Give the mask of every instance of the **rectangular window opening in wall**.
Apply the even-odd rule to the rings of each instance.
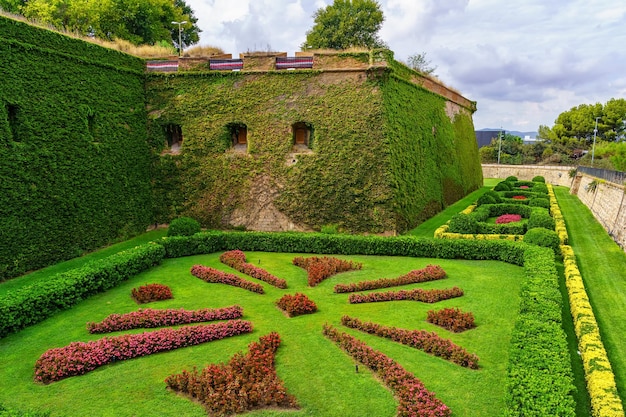
[[[292,125],[293,139],[294,148],[297,150],[300,149],[304,150],[310,148],[311,141],[312,135],[312,127],[310,124],[303,122],[298,122]]]
[[[182,130],[182,126],[177,124],[169,124],[165,126],[165,130],[167,139],[167,144],[171,153],[180,153],[183,139]]]
[[[246,152],[248,144],[247,139],[247,125],[240,123],[231,123],[227,125],[227,126],[231,139],[232,145],[235,151]]]
[[[7,112],[7,118],[11,136],[11,140],[16,142],[20,140],[19,135],[19,115],[20,111],[18,106],[10,104],[8,104],[6,108]]]

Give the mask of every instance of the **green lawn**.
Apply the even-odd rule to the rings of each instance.
[[[583,205],[577,197],[570,194],[566,187],[553,187],[566,222],[571,245],[576,255],[577,262],[600,329],[602,338],[615,374],[618,391],[623,404],[626,404],[626,256],[625,252],[612,240],[587,207]]]
[[[524,276],[522,268],[500,262],[361,256],[341,257],[363,262],[363,269],[332,277],[315,288],[306,287],[306,272],[290,263],[295,254],[248,253],[248,260],[287,280],[290,288],[282,291],[263,283],[267,294],[261,295],[220,284],[208,284],[190,275],[189,268],[197,263],[232,271],[220,263],[216,254],[166,260],[163,264],[135,277],[116,288],[92,298],[39,324],[0,340],[0,356],[4,365],[0,368],[0,403],[25,409],[54,409],[52,416],[204,416],[201,406],[165,390],[164,378],[170,374],[216,362],[225,362],[236,352],[245,350],[250,342],[271,331],[278,331],[283,340],[277,356],[277,370],[290,392],[296,396],[302,407],[300,411],[261,410],[250,414],[256,416],[394,416],[396,405],[391,393],[361,366],[356,374],[353,360],[321,335],[322,323],[329,322],[356,336],[395,359],[416,376],[454,411],[454,416],[491,416],[500,414],[503,408],[508,357],[508,343],[518,307],[520,286]],[[33,383],[33,364],[45,350],[78,340],[85,341],[103,337],[88,334],[84,325],[89,321],[99,321],[109,314],[133,311],[139,308],[130,297],[131,288],[151,282],[163,283],[171,287],[176,299],[154,303],[151,307],[192,309],[240,304],[244,307],[245,318],[253,322],[256,330],[251,334],[104,366],[86,375],[69,378],[46,386]],[[445,280],[411,285],[404,288],[448,288],[455,285],[464,289],[465,296],[431,305],[408,301],[351,305],[347,303],[348,294],[333,294],[332,287],[337,283],[397,276],[430,263],[439,263],[450,276]],[[341,327],[339,321],[343,314],[398,327],[433,330],[479,356],[481,370],[469,370],[402,345]],[[427,310],[456,306],[476,316],[477,328],[460,334],[453,334],[425,322]],[[303,291],[318,304],[319,311],[312,315],[287,318],[273,304],[282,294]]]

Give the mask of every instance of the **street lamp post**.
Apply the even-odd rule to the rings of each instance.
[[[179,56],[182,56],[182,30],[183,32],[182,25],[183,25],[187,23],[187,21],[183,21],[179,22],[175,21],[170,22],[173,24],[177,24],[179,29]]]
[[[502,129],[499,133],[499,142],[498,155],[498,159],[497,163],[500,164],[501,150],[502,141],[503,137],[503,132]]]
[[[592,153],[591,166],[593,167],[595,152],[595,148],[596,138],[598,130],[597,128],[598,124],[598,119],[602,117],[596,117],[595,120],[595,125],[594,132],[592,149]]]

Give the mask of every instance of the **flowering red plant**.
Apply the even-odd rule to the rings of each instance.
[[[361,320],[347,316],[343,316],[341,322],[344,326],[382,337],[388,338],[394,341],[423,351],[434,356],[440,357],[464,367],[474,369],[478,369],[478,357],[474,354],[470,354],[463,348],[446,339],[439,337],[436,333],[423,330],[408,330],[385,326],[370,322],[362,322]]]
[[[518,214],[506,214],[499,216],[496,220],[496,224],[505,224],[520,221],[522,217]]]
[[[516,200],[526,200],[526,196],[521,195],[518,195],[511,197]]]
[[[353,270],[358,270],[362,268],[362,264],[357,262],[341,260],[337,258],[323,256],[325,257],[308,257],[310,258],[297,257],[293,259],[293,264],[307,270],[308,280],[308,285],[313,287],[329,277],[338,273]]]
[[[228,273],[212,268],[199,265],[194,265],[191,269],[191,274],[209,283],[220,283],[237,287],[261,294],[264,294],[264,288],[259,284],[245,280],[233,274]]]
[[[330,325],[324,324],[323,334],[356,360],[364,364],[379,376],[388,387],[393,390],[398,400],[397,416],[406,417],[447,417],[451,415],[451,410],[431,392],[427,390],[422,382],[396,362],[382,353],[373,349],[363,342],[346,333],[342,333]]]
[[[131,292],[133,298],[140,304],[155,301],[165,300],[168,299],[172,299],[173,297],[171,290],[168,286],[161,284],[153,283],[155,284],[148,284],[137,288],[133,288]]]
[[[203,325],[187,326],[176,329],[168,328],[137,334],[127,334],[115,337],[108,337],[88,342],[74,342],[64,347],[51,349],[43,353],[35,365],[35,381],[46,383],[57,381],[67,377],[84,374],[104,365],[117,361],[140,357],[215,340],[253,331],[251,322],[239,320],[230,321]]]
[[[237,250],[224,252],[220,257],[220,261],[225,264],[240,272],[268,283],[278,288],[284,289],[287,288],[287,284],[285,280],[274,276],[263,269],[246,262],[246,257],[243,251]]]
[[[287,313],[291,317],[305,314],[309,314],[313,313],[317,311],[317,307],[315,303],[311,300],[303,293],[297,293],[293,295],[287,294],[280,298],[276,303],[279,308]]]
[[[199,373],[194,367],[192,372],[184,371],[180,374],[171,375],[166,378],[165,382],[170,389],[181,393],[202,404],[210,416],[222,416],[238,414],[252,410],[267,407],[283,407],[294,408],[298,407],[295,397],[287,393],[284,384],[277,375],[274,364],[276,352],[280,344],[280,336],[274,332],[260,338],[259,342],[252,342],[249,346],[249,353],[245,355],[240,353],[233,356],[227,364],[210,364]]]
[[[139,311],[122,314],[112,314],[107,317],[101,322],[97,323],[91,322],[87,322],[87,328],[90,333],[103,333],[141,328],[151,328],[176,325],[221,320],[229,320],[241,318],[243,315],[243,310],[239,305],[229,307],[214,309],[187,310],[181,309],[177,310],[173,309],[158,310],[150,309],[140,309]]]
[[[414,270],[404,275],[393,279],[383,278],[377,280],[365,281],[347,284],[339,284],[335,285],[334,290],[335,293],[342,293],[368,290],[398,286],[429,281],[442,279],[446,277],[446,272],[438,265],[428,265],[424,268],[419,270]]]
[[[459,309],[450,308],[446,308],[437,311],[431,310],[427,312],[427,322],[437,325],[454,332],[461,332],[475,327],[474,316],[471,312],[464,313]]]
[[[352,304],[363,303],[391,301],[410,300],[431,303],[447,299],[459,297],[463,296],[463,290],[457,287],[454,287],[449,289],[435,289],[429,290],[419,289],[382,292],[363,294],[350,294],[348,302]]]

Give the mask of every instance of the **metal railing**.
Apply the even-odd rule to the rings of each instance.
[[[626,172],[616,171],[604,169],[588,167],[586,166],[579,166],[576,171],[586,174],[617,184],[622,185],[626,182]]]

